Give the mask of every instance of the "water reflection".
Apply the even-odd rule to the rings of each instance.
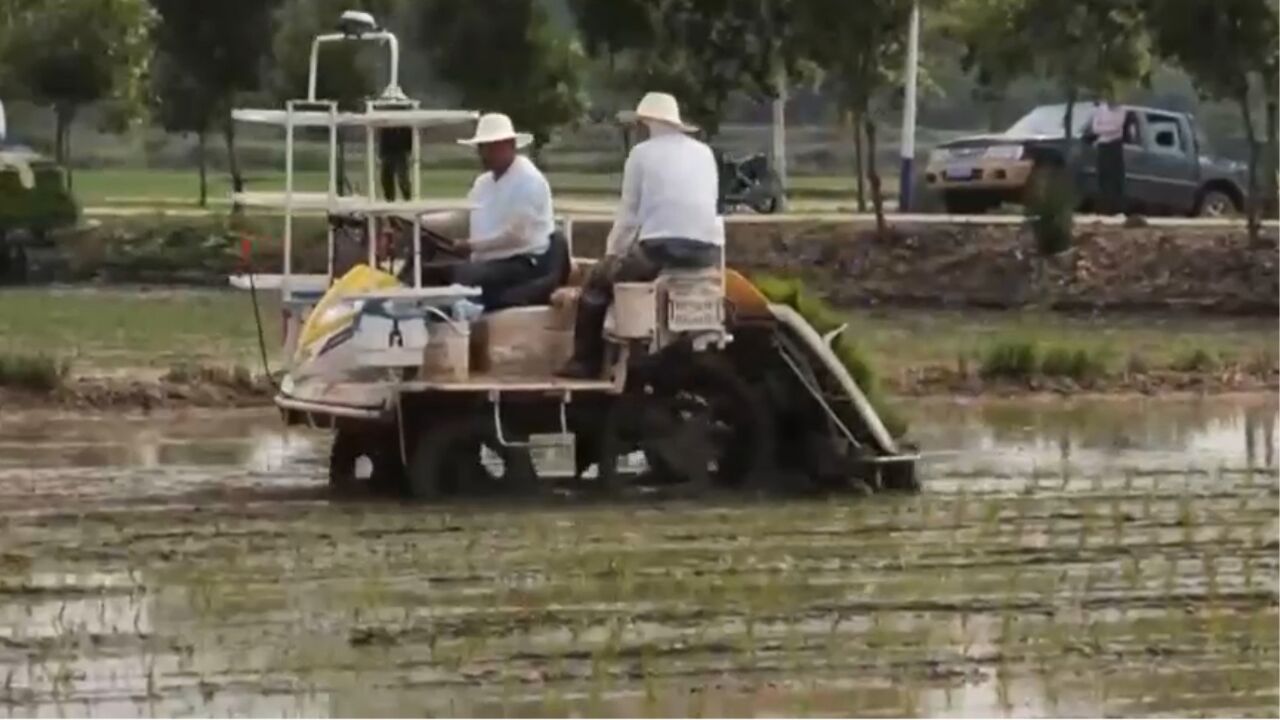
[[[1175,400],[1138,398],[1065,401],[991,400],[978,401],[920,400],[904,405],[912,423],[912,435],[930,458],[930,465],[941,473],[990,473],[1003,475],[1092,473],[1101,469],[1136,468],[1147,470],[1214,470],[1223,467],[1265,469],[1276,468],[1277,425],[1280,409],[1273,398],[1256,396]]]

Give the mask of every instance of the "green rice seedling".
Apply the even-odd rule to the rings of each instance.
[[[0,387],[5,387],[41,393],[50,393],[62,387],[70,373],[69,363],[53,356],[41,354],[7,354],[0,354]]]
[[[1174,358],[1170,364],[1170,369],[1178,372],[1195,373],[1213,372],[1219,370],[1221,366],[1219,358],[1212,353],[1202,348],[1198,347],[1184,352]]]
[[[1273,373],[1280,369],[1280,360],[1276,351],[1274,348],[1267,348],[1253,353],[1245,364],[1244,369],[1250,374],[1264,377]]]
[[[1107,376],[1109,363],[1106,351],[1078,348],[1052,347],[1045,351],[1040,363],[1040,372],[1046,376],[1067,378],[1081,382],[1094,380]]]
[[[1032,377],[1038,372],[1040,365],[1040,349],[1035,341],[1016,339],[1003,339],[986,350],[981,359],[980,373],[983,378],[994,379],[1026,380]]]

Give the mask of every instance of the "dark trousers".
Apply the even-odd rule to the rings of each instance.
[[[422,281],[424,286],[440,286],[452,283],[479,288],[483,291],[479,302],[487,308],[498,307],[497,296],[509,288],[537,279],[544,271],[544,259],[527,254],[513,257],[493,260],[469,261],[455,264],[428,266],[422,268]],[[413,269],[409,265],[401,275],[402,282],[409,284]]]
[[[1097,144],[1097,163],[1099,190],[1098,201],[1098,209],[1101,214],[1121,214],[1126,210],[1125,190],[1125,169],[1123,141],[1117,141]]]
[[[393,202],[396,198],[396,186],[398,182],[401,200],[409,200],[411,191],[408,156],[401,154],[387,155],[381,159],[381,182],[384,199]]]
[[[625,254],[603,258],[592,270],[585,281],[578,306],[574,332],[574,360],[598,375],[603,358],[603,324],[614,295],[614,284],[621,282],[651,282],[666,268],[698,269],[718,266],[721,248],[711,244],[682,238],[638,240]]]

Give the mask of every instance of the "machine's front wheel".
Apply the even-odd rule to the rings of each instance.
[[[408,473],[409,493],[416,499],[430,501],[439,500],[465,493],[482,492],[495,488],[528,487],[537,477],[528,452],[524,449],[503,447],[496,439],[491,418],[480,413],[431,423],[422,428],[410,454]],[[497,467],[482,458],[482,448],[488,449],[501,466]]]
[[[331,448],[329,460],[329,486],[335,494],[346,496],[358,494],[366,488],[379,492],[395,493],[403,486],[404,467],[400,457],[398,444],[393,437],[388,439],[378,434],[347,429],[339,429],[335,434]]]

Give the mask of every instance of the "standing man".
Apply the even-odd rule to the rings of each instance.
[[[409,127],[387,127],[379,131],[379,151],[381,166],[381,182],[384,198],[389,201],[396,200],[396,187],[398,182],[401,200],[409,200],[411,192],[409,169],[409,161],[412,150],[413,134],[414,130]]]
[[[484,305],[491,308],[504,289],[533,279],[548,271],[545,266],[554,226],[552,198],[549,182],[531,160],[516,151],[533,140],[529,134],[516,132],[509,117],[500,113],[489,113],[480,117],[473,137],[457,142],[475,147],[484,171],[475,180],[467,198],[471,206],[467,239],[453,241],[449,249],[456,254],[469,255],[469,260],[453,268],[451,282],[482,288]],[[452,214],[423,217],[423,223],[433,225],[459,219]]]
[[[606,255],[586,279],[578,307],[574,335],[574,355],[558,375],[569,378],[592,378],[600,376],[603,360],[603,324],[616,282],[652,282],[665,267],[696,268],[717,266],[723,251],[723,235],[717,221],[719,183],[716,159],[708,146],[688,136],[695,128],[682,123],[677,101],[669,94],[652,92],[645,95],[634,112],[619,116],[625,122],[638,122],[648,137],[632,148],[625,163],[619,208],[607,241]]]
[[[1125,213],[1125,182],[1124,135],[1126,120],[1126,110],[1113,105],[1113,98],[1109,92],[1097,106],[1091,120],[1090,133],[1093,137],[1097,151],[1097,172],[1099,192],[1098,211],[1106,216]]]

